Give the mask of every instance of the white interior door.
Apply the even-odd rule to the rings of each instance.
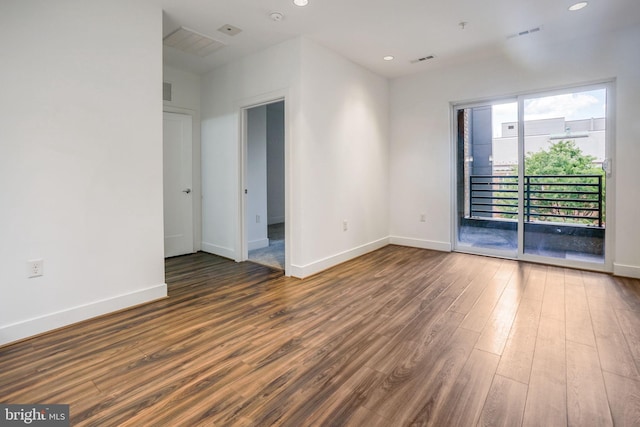
[[[164,112],[163,125],[163,148],[164,208],[165,258],[194,252],[193,231],[193,204],[192,181],[192,117],[188,115]]]

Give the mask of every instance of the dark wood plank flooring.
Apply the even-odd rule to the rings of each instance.
[[[67,327],[32,339],[0,348],[0,403],[70,403],[73,425],[84,426],[269,426],[347,425],[358,426],[564,426],[640,425],[640,281],[588,272],[468,255],[389,246],[304,280],[283,277],[281,272],[251,263],[239,264],[203,253],[166,260],[169,298]]]

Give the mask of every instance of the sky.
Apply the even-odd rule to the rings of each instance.
[[[606,109],[606,89],[598,89],[589,91],[577,92],[565,94],[524,99],[524,121],[563,117],[567,120],[572,120],[605,117]],[[493,137],[501,137],[501,124],[507,122],[517,122],[517,102],[493,105],[492,113],[493,117]]]

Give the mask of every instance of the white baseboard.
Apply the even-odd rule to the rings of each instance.
[[[229,259],[236,260],[236,254],[234,249],[224,247],[205,242],[202,242],[202,251],[205,252],[223,257]]]
[[[75,307],[7,325],[0,327],[0,345],[6,344],[60,328],[92,318],[163,298],[167,297],[167,285],[163,283],[152,287]]]
[[[269,239],[267,238],[263,238],[265,239],[261,239],[250,241],[248,243],[248,249],[249,251],[266,247],[270,246],[269,245]]]
[[[640,267],[636,266],[632,266],[614,263],[614,272],[613,270],[614,275],[619,276],[634,278],[640,279]]]
[[[411,238],[396,236],[389,236],[390,244],[411,247],[447,252],[452,252],[452,247],[450,242],[442,242]]]
[[[291,276],[299,278],[304,278],[312,275],[352,259],[381,248],[389,244],[389,239],[385,237],[376,241],[339,253],[303,266],[295,265],[291,265]]]

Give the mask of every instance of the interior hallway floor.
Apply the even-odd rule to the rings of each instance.
[[[276,223],[268,226],[268,232],[269,246],[264,248],[249,251],[248,256],[250,261],[277,269],[284,270],[285,268],[285,223]]]

